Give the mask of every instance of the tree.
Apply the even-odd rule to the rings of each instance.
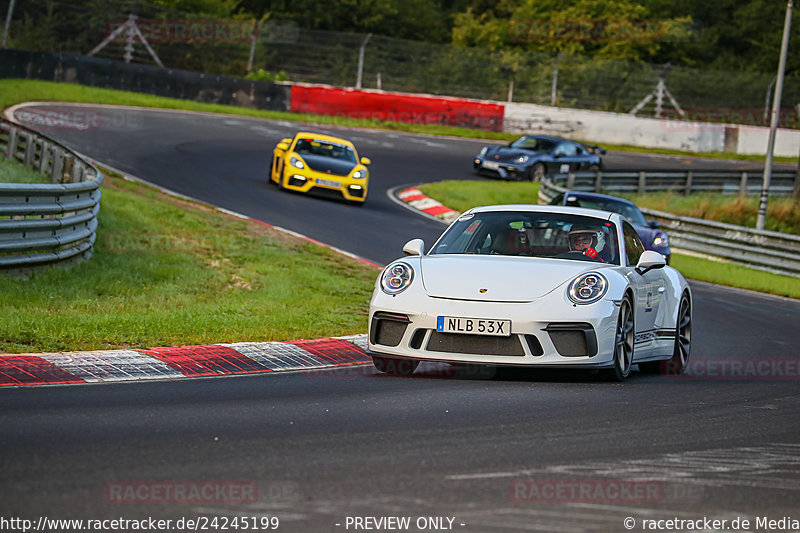
[[[589,55],[602,58],[645,60],[656,54],[664,39],[676,39],[690,30],[691,18],[687,16],[656,20],[650,16],[647,7],[634,0],[506,0],[495,7],[480,11],[473,6],[456,16],[453,31],[453,43],[466,46],[481,46],[496,49],[522,49],[532,51]]]

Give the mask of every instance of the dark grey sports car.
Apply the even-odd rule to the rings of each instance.
[[[473,161],[473,168],[480,173],[490,173],[503,179],[540,181],[545,175],[575,171],[599,170],[603,168],[602,156],[606,153],[605,149],[560,138],[540,135],[527,135],[507,145],[484,147]]]

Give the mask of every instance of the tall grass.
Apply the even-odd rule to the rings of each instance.
[[[652,193],[639,195],[625,195],[641,207],[665,211],[674,214],[729,223],[742,226],[755,227],[759,201],[758,196],[743,196],[705,193],[686,196],[674,193]],[[795,234],[800,234],[800,198],[773,196],[769,199],[766,222],[766,230]]]
[[[50,183],[49,178],[28,168],[20,163],[4,157],[0,153],[0,183],[13,183],[36,184],[43,184]]]

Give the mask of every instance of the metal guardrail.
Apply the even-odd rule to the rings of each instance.
[[[642,193],[672,191],[688,194],[700,192],[710,192],[732,194],[760,194],[763,182],[763,171],[643,171],[623,171],[579,172],[567,174],[557,174],[550,176],[552,183],[571,189],[600,192],[601,189],[610,193]],[[800,178],[795,170],[774,170],[771,176],[769,192],[775,195],[798,195],[800,191]]]
[[[48,264],[75,262],[89,258],[92,254],[96,235],[103,177],[101,172],[70,149],[39,133],[0,118],[0,149],[4,156],[49,177],[52,184],[30,184],[0,183],[0,270],[24,270]]]
[[[643,213],[650,217],[659,219],[661,225],[669,234],[672,247],[721,258],[756,269],[797,277],[800,277],[800,236],[760,230],[718,222],[679,216],[655,210],[642,209]],[[563,177],[560,181],[571,184],[570,188],[554,182],[553,177],[546,178],[542,181],[539,193],[539,202],[548,203],[558,194],[568,190],[597,191],[596,182],[590,179],[596,177],[594,172],[585,172]],[[620,190],[607,186],[610,180],[604,182],[605,192]]]

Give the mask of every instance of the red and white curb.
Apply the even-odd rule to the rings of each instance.
[[[367,341],[365,334],[352,336],[283,342],[238,343],[128,350],[118,350],[38,354],[0,354],[0,386],[13,386],[88,383],[145,380],[276,372],[319,369],[366,364],[373,360],[365,353]]]
[[[415,209],[445,222],[449,223],[456,219],[461,213],[445,206],[433,199],[426,196],[417,187],[412,187],[401,191],[397,193],[397,197],[409,206]]]

